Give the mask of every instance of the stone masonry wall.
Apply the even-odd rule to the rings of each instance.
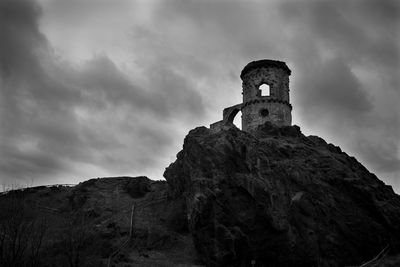
[[[287,126],[291,125],[291,106],[277,102],[258,102],[244,106],[242,109],[242,131],[250,131],[255,130],[258,126],[263,124],[268,121],[273,123],[278,126]]]
[[[288,73],[284,70],[279,68],[273,67],[261,67],[263,68],[254,69],[245,74],[243,78],[243,103],[255,98],[261,96],[261,92],[259,89],[260,85],[265,84],[270,85],[270,96],[273,98],[288,102],[289,102],[289,77]]]
[[[279,126],[287,126],[291,125],[291,106],[289,103],[289,74],[284,70],[280,68],[272,66],[267,66],[251,70],[243,76],[243,95],[242,118],[242,129],[245,131],[250,131],[255,129],[260,125],[268,121]],[[266,84],[270,86],[270,96],[261,96],[261,91],[259,88],[261,84]]]

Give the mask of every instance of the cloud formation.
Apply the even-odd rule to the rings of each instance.
[[[185,121],[201,118],[205,112],[201,97],[193,88],[192,83],[183,76],[163,65],[151,65],[142,70],[144,85],[131,78],[106,55],[97,55],[77,66],[54,54],[51,45],[37,27],[41,8],[32,1],[1,1],[1,20],[3,39],[0,49],[1,57],[1,82],[0,175],[2,182],[10,183],[14,182],[24,184],[33,179],[40,183],[47,182],[67,181],[70,176],[80,175],[73,182],[95,176],[117,174],[139,174],[160,165],[165,155],[165,150],[171,146],[174,135],[180,134],[179,126],[169,123],[176,118]],[[154,86],[145,88],[146,82]]]
[[[381,177],[400,188],[399,178],[400,162],[400,109],[397,103],[400,99],[398,72],[400,68],[399,47],[400,5],[394,1],[352,1],[351,3],[344,1],[333,2],[329,1],[315,2],[306,9],[300,3],[286,2],[279,8],[289,21],[304,29],[309,41],[305,41],[299,36],[300,43],[308,44],[314,52],[310,51],[300,55],[294,64],[300,66],[298,70],[301,77],[296,84],[301,91],[295,100],[301,114],[301,120],[311,129],[321,132],[323,136],[329,137],[330,141],[338,143],[353,154]]]
[[[196,126],[208,124],[220,119],[223,108],[241,102],[240,70],[250,61],[262,58],[285,60],[293,72],[290,83],[294,122],[307,134],[317,134],[355,156],[382,179],[400,189],[400,137],[399,44],[400,6],[397,1],[388,0],[376,1],[316,1],[312,0],[292,1],[205,1],[185,0],[157,1],[135,1],[119,0],[114,2],[81,0],[67,1],[39,0],[40,6],[32,1],[1,0],[0,23],[5,42],[0,43],[1,84],[0,179],[25,179],[32,177],[53,183],[56,176],[68,181],[70,176],[78,176],[77,181],[93,176],[128,174],[145,174],[158,178],[179,149],[186,131]]]

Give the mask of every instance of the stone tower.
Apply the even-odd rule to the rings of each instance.
[[[291,126],[291,111],[292,107],[289,101],[289,77],[291,71],[284,62],[271,60],[254,61],[246,65],[242,71],[240,76],[242,80],[243,96],[243,102],[241,107],[242,115],[242,131],[250,131],[254,129],[268,121],[278,126]],[[260,85],[265,84],[269,86],[269,95],[261,95]]]
[[[225,127],[229,127],[233,126],[233,120],[238,112],[242,110],[242,130],[249,132],[268,121],[278,126],[291,126],[291,113],[292,107],[289,100],[289,78],[291,71],[284,62],[272,60],[259,60],[251,62],[245,66],[241,73],[243,96],[243,103],[232,106],[224,109],[223,114],[223,120],[217,122],[210,125],[211,130],[217,131]],[[265,84],[269,87],[269,91],[267,95],[263,95],[260,87]]]

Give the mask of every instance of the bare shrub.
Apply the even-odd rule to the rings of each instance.
[[[78,212],[71,215],[71,217],[65,221],[62,232],[59,237],[60,241],[58,244],[59,253],[67,262],[69,267],[96,266],[101,266],[101,261],[98,256],[100,244],[96,238],[89,218],[83,213]]]
[[[1,266],[29,266],[33,267],[40,266],[40,257],[43,240],[47,229],[47,224],[45,219],[39,217],[36,211],[25,203],[24,198],[19,196],[8,196],[1,199],[0,204],[0,260]]]

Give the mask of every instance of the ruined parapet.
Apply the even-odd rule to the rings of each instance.
[[[224,109],[223,112],[223,120],[216,122],[210,125],[210,129],[214,131],[218,131],[224,128],[234,127],[233,121],[238,112],[241,110],[242,104],[238,104]]]
[[[248,63],[242,71],[240,76],[243,82],[242,85],[243,103],[224,109],[223,116],[223,120],[210,125],[211,129],[217,131],[225,127],[230,127],[233,123],[234,118],[240,109],[242,113],[242,131],[251,131],[255,129],[266,122],[270,122],[277,126],[291,126],[291,113],[292,107],[289,100],[289,78],[291,71],[284,62],[272,60],[259,60]],[[270,88],[266,95],[262,95],[260,87],[264,84]]]

